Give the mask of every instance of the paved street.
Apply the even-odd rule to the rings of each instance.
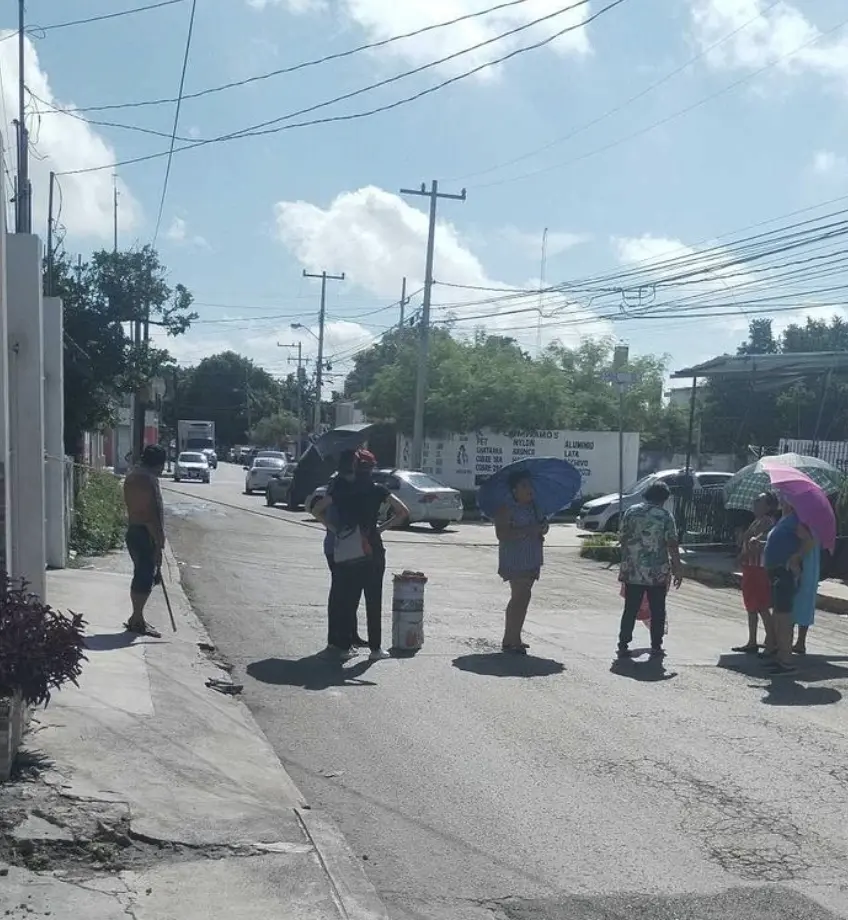
[[[614,574],[578,558],[573,527],[552,528],[545,570],[528,618],[529,657],[509,660],[498,654],[505,592],[497,577],[492,528],[470,523],[438,536],[425,528],[388,536],[389,570],[420,569],[428,574],[424,649],[413,658],[335,667],[313,657],[325,646],[327,573],[321,550],[322,530],[303,515],[266,507],[262,496],[244,497],[242,469],[222,463],[211,485],[162,483],[169,512],[169,535],[191,599],[222,655],[231,661],[249,707],[303,794],[337,821],[396,920],[750,920],[847,918],[848,796],[848,619],[820,613],[799,678],[770,682],[755,664],[726,651],[746,634],[738,592],[688,584],[672,599],[666,668],[641,662],[610,670],[620,606]],[[391,587],[387,583],[384,626],[389,640]]]

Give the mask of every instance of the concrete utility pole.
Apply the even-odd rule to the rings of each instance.
[[[118,248],[118,201],[117,174],[113,174],[113,252],[117,254]]]
[[[316,365],[316,401],[314,411],[313,428],[317,438],[321,422],[321,401],[324,361],[324,333],[326,317],[326,286],[327,280],[342,281],[346,280],[344,271],[339,275],[331,275],[324,271],[319,274],[312,274],[304,270],[303,278],[321,278],[321,295],[319,319],[318,351]]]
[[[432,292],[437,205],[439,198],[466,201],[466,188],[458,195],[439,192],[437,180],[433,179],[429,192],[424,182],[418,190],[401,189],[400,194],[426,197],[430,199],[428,241],[427,246],[423,300],[420,327],[419,363],[416,390],[412,450],[410,460],[413,469],[420,469],[422,462],[424,434],[424,415],[427,387],[427,376],[429,357],[429,337],[431,296]]]
[[[49,178],[48,214],[47,237],[46,268],[46,275],[45,294],[52,297],[54,293],[54,223],[53,215],[54,207],[54,189],[56,177],[54,172],[51,170]]]
[[[404,325],[405,315],[405,308],[409,302],[409,298],[407,298],[407,279],[404,275],[402,282],[402,292],[400,302],[400,310],[399,329],[402,330]]]
[[[16,205],[16,233],[31,233],[31,186],[29,178],[28,157],[28,131],[26,127],[25,90],[25,0],[18,0],[19,26],[18,34],[19,72],[18,88],[19,92],[18,135],[18,165],[15,201]]]
[[[303,367],[304,361],[302,353],[302,342],[287,344],[283,344],[278,342],[277,345],[282,348],[297,348],[297,359],[293,359],[290,355],[287,359],[288,363],[296,363],[297,367],[296,378],[297,383],[296,392],[296,412],[298,425],[297,438],[297,443],[295,459],[299,459],[301,451],[303,432],[302,404],[303,402]]]

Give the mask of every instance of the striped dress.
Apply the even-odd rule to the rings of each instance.
[[[520,539],[499,541],[499,560],[498,575],[507,581],[517,577],[533,577],[538,578],[543,561],[543,541],[538,537],[525,537]],[[510,506],[510,519],[513,526],[524,527],[540,521],[534,505],[523,505],[513,502]]]

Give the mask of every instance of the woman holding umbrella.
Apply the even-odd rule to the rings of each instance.
[[[513,654],[525,654],[529,646],[523,641],[522,632],[534,586],[539,577],[543,561],[543,543],[549,527],[547,519],[569,505],[580,490],[581,478],[579,471],[571,464],[560,458],[530,458],[504,467],[482,485],[478,493],[478,506],[484,514],[494,519],[499,548],[498,575],[510,585],[510,599],[507,605],[502,651]]]

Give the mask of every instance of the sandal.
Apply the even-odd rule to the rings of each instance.
[[[145,622],[140,625],[134,625],[131,621],[127,621],[124,625],[125,630],[134,634],[154,638],[161,639],[161,633],[153,627]]]
[[[756,643],[752,644],[748,643],[748,644],[731,648],[734,653],[755,654],[760,650],[760,646]]]
[[[807,653],[805,645],[795,644],[792,649],[793,653],[797,655],[802,656],[806,655]]]
[[[507,654],[520,655],[527,655],[527,649],[522,645],[512,646],[514,645],[502,645],[502,652]]]

